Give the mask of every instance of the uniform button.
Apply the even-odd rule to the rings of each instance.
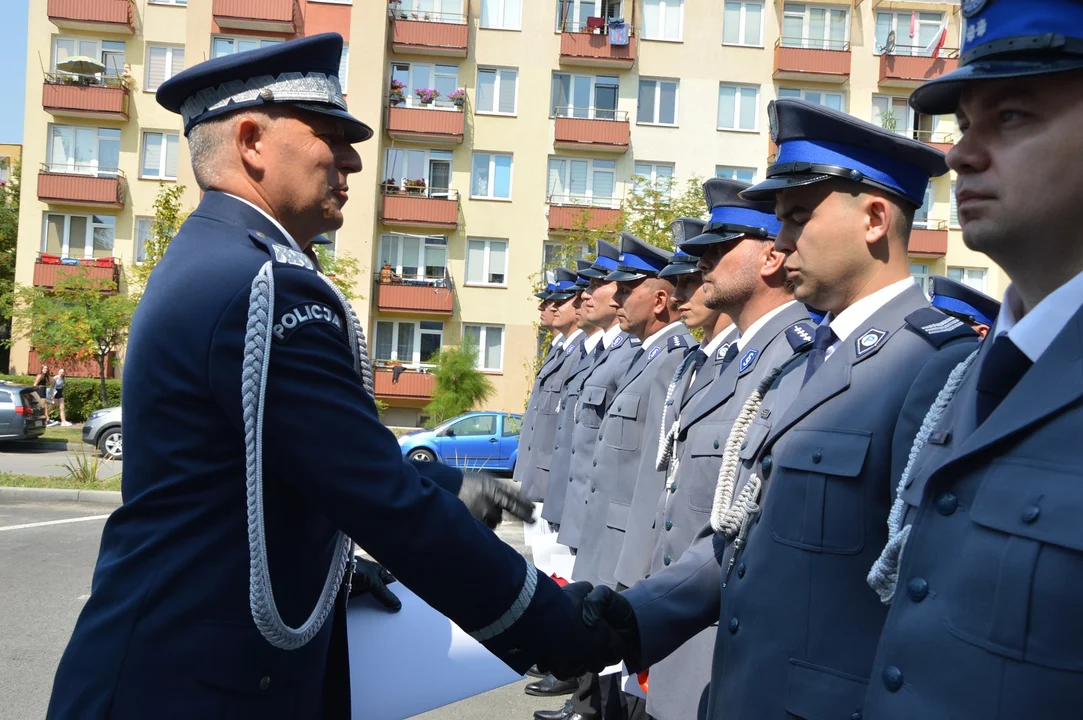
[[[672,521],[670,520],[666,520],[665,525],[665,527],[666,531],[670,531],[672,528]]]
[[[674,494],[676,492],[677,488],[677,487],[676,483],[675,483],[671,485],[671,490]]]
[[[270,678],[265,676],[266,677],[261,678],[259,685],[261,691],[264,691],[268,689],[270,682]]]
[[[822,459],[822,453],[820,450],[816,450],[812,455],[812,459],[813,463],[820,463]]]
[[[593,462],[593,466],[595,467],[597,466],[597,462],[595,459]]]
[[[596,490],[596,486],[593,482],[590,489],[593,494]]]
[[[903,686],[903,675],[900,669],[895,666],[887,666],[882,673],[882,678],[886,688],[891,692],[897,692]]]
[[[771,468],[773,463],[771,455],[767,455],[763,457],[761,463],[761,467],[765,478],[770,475]]]
[[[746,571],[746,567],[743,562],[738,565],[737,574],[738,578],[744,578]]]
[[[719,441],[716,439],[713,444],[714,449],[718,449],[719,447]]]
[[[929,588],[927,581],[919,577],[911,579],[908,583],[907,590],[909,597],[915,602],[921,602],[927,596]]]
[[[663,559],[663,564],[666,566],[670,565],[672,561],[670,554],[666,554]]]
[[[956,496],[949,492],[943,492],[936,498],[936,507],[938,512],[945,516],[950,516],[958,509],[958,501]]]
[[[559,450],[559,445],[555,445],[554,448],[554,450]]]
[[[599,433],[598,438],[599,441],[601,441],[603,436],[602,433]]]
[[[575,453],[574,447],[571,452],[572,455],[576,454]]]
[[[617,412],[621,412],[621,406],[618,406],[617,408]]]
[[[740,447],[741,450],[745,450],[747,447],[747,440],[745,441],[743,441]]]
[[[739,622],[738,618],[734,617],[729,621],[728,627],[730,634],[736,634],[739,628]]]
[[[1040,515],[1040,508],[1035,505],[1028,505],[1023,510],[1022,517],[1022,521],[1027,524],[1030,524],[1036,521]]]

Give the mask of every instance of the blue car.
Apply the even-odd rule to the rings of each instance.
[[[412,460],[429,462],[438,460],[446,464],[460,468],[505,473],[511,473],[516,462],[519,436],[522,423],[522,415],[496,412],[471,412],[449,420],[432,430],[419,430],[400,437],[399,442],[403,455]]]

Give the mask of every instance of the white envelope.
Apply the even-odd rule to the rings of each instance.
[[[540,538],[547,535],[552,535],[555,537],[556,533],[551,529],[549,523],[541,518],[541,514],[543,509],[543,503],[534,503],[534,513],[532,519],[535,521],[531,524],[523,523],[524,533],[524,542],[529,548]]]

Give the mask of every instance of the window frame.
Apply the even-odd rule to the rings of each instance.
[[[86,218],[87,226],[83,257],[74,259],[95,259],[93,242],[95,228],[113,228],[113,242],[111,254],[102,257],[116,257],[116,215],[96,215],[92,213],[73,213],[55,212],[46,210],[42,214],[41,253],[47,253],[49,216],[60,216],[65,218],[63,236],[61,242],[60,258],[71,258],[70,252],[71,222],[73,218]],[[96,217],[112,218],[112,223],[98,223],[94,221]]]
[[[652,38],[647,28],[647,19],[646,4],[649,0],[643,0],[641,30],[640,40],[667,42],[683,43],[683,35],[685,15],[685,0],[652,0],[659,4],[659,28],[662,32],[662,36]],[[664,29],[666,25],[666,17],[671,3],[676,3],[679,9],[678,29],[677,38],[670,38],[664,37]]]
[[[479,371],[485,373],[502,374],[506,351],[506,325],[487,323],[463,323],[462,336],[464,345],[468,328],[479,328],[477,367]],[[489,329],[499,329],[501,334],[500,343],[500,360],[499,367],[495,368],[485,367],[483,358]]]
[[[477,70],[477,77],[475,89],[475,97],[474,110],[475,114],[511,117],[517,116],[518,105],[519,75],[517,67],[503,66],[478,65]],[[490,72],[494,73],[493,94],[494,108],[498,108],[502,85],[501,72],[513,72],[515,76],[515,90],[513,94],[513,110],[509,112],[504,112],[497,109],[491,110],[485,110],[481,108],[478,98],[480,91],[480,76],[482,72]]]
[[[549,109],[549,116],[552,120],[556,118],[601,119],[616,120],[619,106],[620,79],[618,75],[578,73],[558,70],[554,70],[551,74]],[[598,98],[599,78],[613,79],[617,82],[614,86],[607,83],[600,86],[604,87],[615,87],[614,107],[598,109]],[[555,106],[555,80],[561,76],[569,77],[569,87],[570,91],[568,101],[573,104],[565,106]],[[576,79],[584,79],[589,80],[589,104],[585,107],[574,105],[575,83]],[[612,117],[599,117],[599,113],[612,114]],[[558,112],[561,107],[565,109],[565,113]],[[585,111],[586,115],[576,114]]]
[[[149,5],[157,5],[179,7],[188,7],[188,0],[148,0]]]
[[[403,160],[403,168],[409,159],[409,153],[420,152],[424,154],[424,180],[426,184],[424,196],[432,198],[447,198],[453,188],[437,188],[432,185],[432,162],[447,162],[449,167],[448,174],[448,182],[449,186],[453,184],[454,176],[454,158],[452,150],[429,148],[412,148],[408,146],[394,147],[390,146],[385,149],[381,186],[383,187],[388,179],[395,179],[393,168],[396,164],[392,162],[392,153],[401,153]],[[405,181],[409,179],[414,180],[419,178],[413,177],[408,178],[404,173],[398,180],[399,192],[405,192]],[[439,153],[441,157],[434,157]]]
[[[931,275],[931,268],[929,264],[914,261],[912,258],[909,262],[911,277],[927,297],[929,296],[929,279]],[[919,267],[923,270],[915,276],[914,267]],[[920,283],[917,279],[921,278]]]
[[[94,43],[95,49],[91,55],[104,65],[105,43],[111,43],[122,46],[124,50],[124,61],[119,69],[106,67],[102,73],[94,73],[96,77],[102,78],[107,77],[117,77],[123,74],[128,63],[128,52],[127,43],[122,40],[108,39],[96,37],[86,37],[59,34],[52,36],[50,46],[50,72],[69,76],[74,74],[56,70],[58,43],[62,41],[70,41],[75,43],[77,51],[80,43]],[[84,54],[76,51],[75,56]],[[115,50],[109,52],[116,54]]]
[[[742,166],[715,165],[715,178],[730,179],[745,182],[754,183],[758,169],[754,167]],[[752,174],[748,180],[743,179],[740,175],[743,171],[750,171]],[[732,171],[734,172],[724,174],[723,171]]]
[[[167,158],[168,154],[168,137],[172,136],[176,138],[175,144],[177,156],[177,172],[179,177],[180,165],[180,133],[162,130],[142,129],[141,136],[139,162],[139,179],[151,180],[167,182],[177,182],[178,176],[169,176],[165,174],[168,166]],[[145,158],[147,145],[147,139],[148,135],[162,135],[162,150],[159,164],[160,176],[148,175],[144,173],[146,162]]]
[[[455,68],[453,85],[457,89],[461,89],[459,65],[434,62],[403,60],[392,60],[389,66],[390,76],[394,81],[396,68],[406,67],[407,79],[403,88],[403,106],[409,108],[437,109],[447,111],[457,111],[454,101],[448,100],[445,93],[434,99],[432,103],[422,104],[420,99],[416,94],[416,89],[435,89],[437,76],[448,78],[451,73],[438,71],[438,68]],[[430,69],[431,85],[427,88],[421,88],[415,84],[415,69],[425,67]]]
[[[403,320],[392,318],[376,318],[373,336],[373,360],[380,363],[391,363],[398,362],[405,366],[416,368],[423,368],[434,367],[433,363],[421,360],[422,335],[436,335],[440,338],[438,350],[444,346],[444,330],[443,323],[433,321],[411,320]],[[389,359],[378,357],[379,349],[379,344],[376,340],[381,322],[392,325],[391,350]],[[412,351],[411,358],[405,359],[398,357],[400,333],[404,326],[409,326],[411,334],[411,345]],[[422,322],[432,322],[441,326],[439,330],[428,328],[422,328]]]
[[[838,96],[840,99],[840,106],[839,110],[842,112],[848,112],[848,94],[844,91],[837,92],[814,89],[809,89],[797,87],[787,87],[779,86],[777,95],[779,98],[786,97],[795,97],[792,95],[783,95],[782,92],[793,93],[799,93],[798,98],[814,104],[833,109],[830,105],[813,102],[807,98],[809,93],[817,94],[822,97],[831,96]]]
[[[499,30],[510,31],[521,31],[523,22],[523,5],[522,0],[480,0],[480,4],[479,29]],[[485,10],[485,4],[489,2],[499,2],[499,10],[497,14],[498,21],[498,25],[485,25],[485,19],[486,15]],[[507,27],[506,22],[507,8],[509,3],[514,3],[518,4],[519,8],[518,16],[519,20],[517,26],[513,27]]]
[[[510,244],[507,238],[497,238],[467,237],[467,251],[464,266],[464,286],[472,287],[507,288],[509,259],[508,255]],[[478,242],[483,243],[482,252],[482,274],[484,281],[470,281],[470,244]],[[493,243],[502,243],[504,247],[504,265],[502,274],[504,278],[503,282],[493,282],[489,280],[493,273],[491,256]]]
[[[732,47],[739,47],[764,48],[764,36],[766,7],[764,0],[723,0],[723,16],[722,45]],[[727,42],[725,38],[725,5],[732,2],[741,6],[739,26],[739,33],[740,40],[736,42]],[[747,5],[756,5],[760,7],[759,37],[759,43],[754,44],[745,42],[748,27],[747,16]]]
[[[100,166],[102,135],[103,131],[116,134],[115,140],[117,144],[118,166],[120,147],[123,137],[122,129],[93,126],[71,125],[50,122],[47,126],[46,166],[50,172],[62,174],[79,175],[102,178],[115,178],[119,176],[120,167],[104,167]],[[67,129],[71,131],[72,147],[74,152],[78,130],[95,130],[93,161],[91,165],[79,165],[76,161],[77,152],[70,158],[65,158],[63,163],[56,161],[53,156],[53,134],[55,129]]]
[[[779,43],[781,47],[821,50],[844,51],[850,47],[852,15],[850,6],[788,1],[784,0],[780,20],[780,30]],[[785,44],[784,39],[794,39],[783,36],[783,30],[786,16],[793,17],[796,13],[786,11],[786,5],[799,5],[804,6],[801,41],[799,45]],[[843,47],[834,47],[833,43],[841,42],[830,39],[830,12],[840,11],[845,13],[845,21]],[[824,10],[827,14],[825,18],[825,37],[821,40],[812,38],[808,35],[810,31],[812,10]]]
[[[234,48],[228,55],[234,55],[242,51],[235,49],[239,41],[257,41],[261,44],[256,49],[262,49],[267,44],[279,44],[285,41],[280,38],[269,37],[253,35],[232,35],[224,33],[216,33],[211,35],[210,55],[210,59],[226,56],[214,54],[217,40],[227,40],[233,43]]]
[[[506,202],[511,202],[513,197],[514,173],[514,153],[495,152],[475,150],[471,156],[470,187],[470,199],[475,200]],[[495,188],[496,164],[496,157],[509,157],[508,180],[508,197],[502,197],[492,194]],[[475,161],[478,156],[488,156],[488,195],[476,195]]]
[[[934,194],[933,183],[930,181],[926,186],[925,192],[922,203],[915,211],[914,219],[912,225],[913,229],[928,229],[940,221],[932,220],[933,209],[935,205],[935,198]],[[923,210],[925,214],[924,217],[919,219],[920,214]]]
[[[760,85],[720,82],[716,99],[716,131],[728,132],[755,133],[760,132],[759,124],[760,94]],[[756,93],[755,100],[756,111],[754,115],[754,127],[751,129],[736,127],[741,115],[741,89],[754,89]],[[734,113],[733,118],[735,127],[728,128],[720,126],[719,104],[721,100],[721,93],[723,88],[732,88],[736,90],[735,94]]]
[[[987,294],[989,272],[987,268],[968,266],[952,266],[948,265],[946,269],[946,277],[961,283],[977,291]],[[968,275],[973,272],[976,273],[981,273],[981,282],[979,287],[967,281]],[[952,271],[957,271],[961,274],[959,278],[952,277]]]
[[[542,271],[551,270],[557,267],[554,263],[552,256],[566,243],[558,241],[543,241],[542,267]],[[577,245],[577,252],[574,259],[577,260],[585,259],[592,251],[587,244],[581,243]]]
[[[665,78],[648,76],[640,76],[637,91],[637,100],[636,125],[664,127],[679,127],[680,97],[680,79]],[[653,121],[644,121],[640,119],[640,111],[639,102],[642,86],[644,82],[654,83]],[[664,82],[675,85],[673,99],[674,104],[673,111],[673,123],[664,123],[659,120],[661,112],[662,86]]]
[[[676,176],[675,169],[675,163],[667,162],[633,161],[633,192],[637,194],[643,191],[642,185],[639,181],[639,178],[646,178],[652,187],[657,185],[659,178],[657,170],[661,167],[667,167],[670,171],[669,178],[670,182],[670,186],[661,193],[664,198],[669,199],[672,189],[672,185]],[[649,174],[640,173],[639,169],[644,166],[649,168]]]
[[[620,202],[619,189],[617,183],[617,160],[608,158],[579,157],[573,156],[551,155],[547,159],[546,176],[546,200],[548,204],[592,207],[603,208],[619,208]],[[560,161],[565,163],[565,171],[562,178],[562,184],[565,189],[570,188],[572,173],[572,164],[578,162],[588,162],[586,180],[586,193],[582,195],[566,192],[559,196],[568,198],[567,202],[553,201],[553,197],[558,197],[550,183],[553,161]],[[613,195],[607,198],[601,197],[595,198],[594,189],[595,176],[597,172],[612,173],[613,179]],[[600,169],[595,167],[595,163],[613,163],[612,169],[604,167]],[[583,202],[577,202],[576,198],[583,198]],[[606,202],[610,204],[601,204]]]
[[[379,235],[377,247],[377,260],[381,267],[384,255],[384,241],[398,240],[397,251],[393,253],[395,262],[391,263],[394,273],[402,279],[417,282],[435,283],[450,278],[449,257],[449,251],[450,243],[447,235],[417,235],[409,233],[386,232]],[[403,269],[404,238],[413,238],[418,240],[417,274],[407,275]],[[429,275],[425,270],[429,267],[427,255],[429,247],[436,248],[442,248],[444,257],[444,274],[438,277]]]
[[[958,230],[961,229],[961,224],[959,220],[958,213],[956,193],[956,182],[954,179],[950,185],[950,196],[949,219],[948,225],[950,229]]]
[[[150,216],[136,216],[134,224],[133,253],[133,262],[140,266],[145,260],[146,254],[145,249],[145,245],[153,229],[154,217]],[[140,225],[146,222],[146,235],[140,240]]]
[[[876,9],[872,19],[873,31],[873,56],[878,56],[886,54],[893,56],[929,57],[922,52],[925,46],[900,44],[899,39],[900,33],[898,28],[900,17],[906,22],[910,19],[905,16],[905,11],[885,10]],[[886,53],[886,46],[881,46],[876,36],[879,17],[881,15],[888,15],[892,17],[888,27],[888,32],[895,31],[896,35],[896,49],[903,47],[909,48],[911,52],[901,53],[896,52]],[[940,18],[934,27],[938,29],[946,22],[945,14],[941,12],[912,9],[915,16],[915,38],[910,38],[907,31],[906,39],[917,42],[920,37],[922,24],[929,25],[931,21],[921,19],[921,14],[939,14]]]
[[[148,42],[145,57],[145,66],[143,92],[148,93],[153,93],[157,91],[158,86],[152,87],[150,79],[151,63],[151,54],[152,50],[165,50],[167,53],[167,65],[168,69],[163,83],[173,77],[184,69],[182,58],[181,68],[174,72],[174,51],[179,50],[183,58],[185,54],[185,47],[180,45],[158,44],[149,44]]]

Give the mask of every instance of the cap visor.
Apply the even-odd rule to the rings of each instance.
[[[621,270],[614,270],[605,277],[606,282],[630,282],[643,279],[649,276],[645,273],[634,273]]]
[[[772,200],[778,192],[789,188],[809,185],[828,180],[832,176],[803,174],[801,175],[791,175],[769,178],[755,185],[740,192],[739,196],[744,199],[754,201],[761,201]]]
[[[979,60],[923,84],[912,92],[909,105],[919,112],[938,115],[955,113],[959,97],[967,82],[1059,73],[1083,68],[1083,58],[1076,56],[1041,60]]]
[[[560,301],[567,300],[573,297],[574,293],[570,292],[560,292],[551,294],[548,299],[555,301]]]
[[[679,245],[680,250],[690,255],[699,257],[703,255],[711,245],[719,244],[732,241],[744,237],[740,234],[720,234],[712,232],[706,232],[685,241]]]
[[[551,295],[548,291],[541,291],[534,294],[535,297],[541,300],[546,300],[550,299]]]
[[[699,272],[697,266],[688,264],[677,264],[673,265],[669,265],[659,272],[658,276],[659,278],[674,277],[691,274]]]
[[[345,121],[345,140],[351,144],[366,141],[374,135],[373,130],[367,125],[354,117],[349,113],[338,108],[325,105],[302,103],[292,103],[292,105],[301,109],[318,114],[334,117]]]
[[[592,267],[581,270],[577,272],[578,276],[590,279],[600,279],[605,277],[606,273]]]

